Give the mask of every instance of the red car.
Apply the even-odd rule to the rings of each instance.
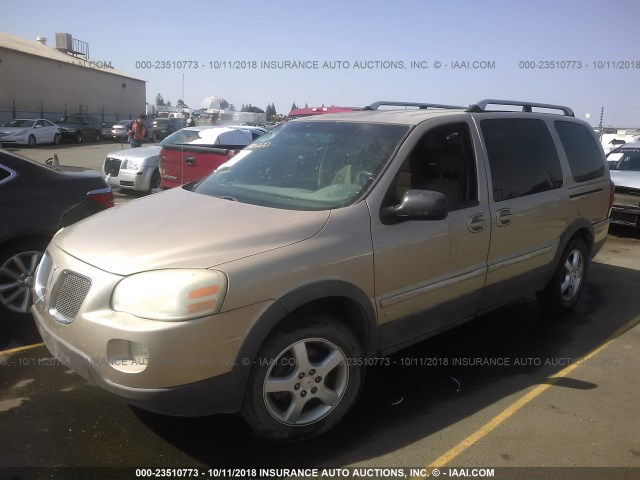
[[[160,161],[161,189],[173,188],[192,181],[201,179],[213,171],[236,154],[240,150],[252,142],[252,135],[250,131],[237,127],[202,126],[185,128],[171,135],[163,142],[160,154]]]

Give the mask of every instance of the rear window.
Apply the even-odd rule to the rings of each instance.
[[[620,151],[621,157],[617,160],[613,161],[609,163],[611,170],[617,170],[640,171],[640,148],[626,148]]]
[[[605,169],[600,147],[592,134],[587,127],[572,122],[562,121],[554,121],[555,127],[559,136],[569,163],[573,178],[577,182],[583,182],[603,176]]]
[[[488,155],[493,186],[493,197],[495,202],[511,199],[559,188],[562,186],[562,172],[557,152],[549,130],[544,121],[537,119],[519,119],[505,118],[503,119],[486,119],[481,121],[481,127]]]

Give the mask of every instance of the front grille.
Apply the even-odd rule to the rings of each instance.
[[[52,292],[51,314],[59,321],[63,323],[70,323],[74,320],[88,293],[91,286],[91,279],[71,271],[65,270],[60,275]]]
[[[104,173],[111,176],[116,177],[118,176],[121,165],[121,160],[108,157],[105,161],[104,168]]]

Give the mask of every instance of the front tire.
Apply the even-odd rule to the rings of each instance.
[[[270,440],[283,441],[299,440],[314,437],[328,431],[345,417],[358,398],[364,380],[364,366],[358,360],[363,358],[362,347],[352,332],[342,324],[336,316],[320,314],[297,319],[290,323],[288,328],[278,330],[265,341],[252,368],[241,412],[245,420],[257,434]]]
[[[148,193],[152,193],[154,189],[160,188],[161,180],[160,172],[157,168],[152,175],[150,181]]]
[[[537,299],[543,306],[553,311],[560,313],[568,311],[575,307],[584,292],[589,264],[589,250],[584,240],[577,238],[569,242],[562,256],[559,264],[553,276],[545,288],[545,289],[537,293]]]
[[[77,132],[75,135],[75,142],[78,143],[78,144],[83,142],[83,136],[81,132]]]

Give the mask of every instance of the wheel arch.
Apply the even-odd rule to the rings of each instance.
[[[580,238],[585,241],[590,253],[593,251],[595,236],[593,225],[586,219],[580,218],[571,223],[560,237],[560,241],[553,261],[553,266],[557,265],[567,246],[573,239]]]
[[[286,294],[271,305],[254,324],[244,340],[239,351],[232,371],[234,375],[236,384],[232,394],[234,398],[230,399],[235,410],[239,410],[243,399],[252,363],[256,357],[261,346],[271,333],[277,328],[295,321],[296,314],[307,311],[321,311],[339,314],[345,319],[345,323],[355,334],[362,343],[363,349],[368,356],[375,351],[377,344],[377,335],[375,309],[369,298],[359,287],[341,280],[324,280],[299,287]]]

